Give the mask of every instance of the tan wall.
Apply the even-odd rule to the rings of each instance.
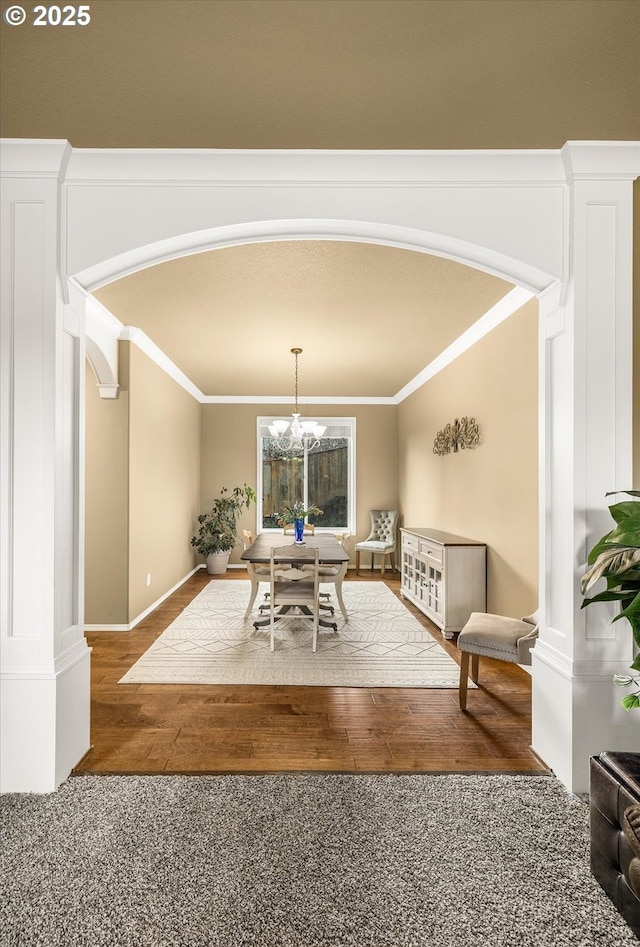
[[[121,363],[121,388],[117,399],[100,399],[95,375],[87,362],[86,383],[85,480],[85,622],[89,624],[127,624],[128,618],[128,400],[127,365]]]
[[[190,572],[195,564],[195,554],[190,544],[195,518],[199,510],[200,444],[200,405],[135,346],[130,344],[130,382],[129,403],[130,431],[129,506],[129,621],[134,619]],[[150,573],[152,583],[147,587],[147,577]]]
[[[535,299],[489,334],[399,406],[400,497],[404,523],[408,526],[437,528],[488,543],[488,611],[515,616],[523,615],[537,608],[538,532],[538,480],[537,457],[538,419],[537,380],[537,304]],[[475,416],[480,426],[481,442],[477,448],[438,457],[432,451],[435,434],[448,423],[464,415]]]
[[[204,405],[202,409],[202,441],[201,502],[202,511],[207,510],[222,487],[232,488],[245,482],[255,489],[257,485],[257,417],[283,414],[283,405]],[[335,406],[313,405],[313,413],[322,416],[344,416],[356,418],[356,463],[357,539],[363,539],[369,532],[369,509],[374,507],[397,508],[398,451],[397,446],[397,408],[393,406],[345,406],[344,412],[337,412]],[[250,510],[244,510],[239,523],[240,536],[243,528],[256,531],[257,509],[253,504]],[[241,551],[240,542],[232,552],[231,563],[238,563]]]

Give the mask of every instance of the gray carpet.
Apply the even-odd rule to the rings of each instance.
[[[638,942],[590,874],[588,864],[588,807],[584,801],[567,793],[555,778],[543,776],[371,775],[296,774],[263,776],[156,776],[76,777],[51,795],[7,795],[2,798],[2,846],[3,896],[0,911],[0,943],[5,947],[249,947],[556,947],[638,947]]]

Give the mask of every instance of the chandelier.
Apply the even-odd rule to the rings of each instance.
[[[295,408],[292,413],[292,421],[280,420],[274,421],[268,428],[277,448],[287,452],[304,451],[309,451],[319,447],[320,439],[326,431],[326,427],[313,420],[301,420],[298,405],[298,357],[302,352],[302,348],[292,348],[291,352],[295,358]]]

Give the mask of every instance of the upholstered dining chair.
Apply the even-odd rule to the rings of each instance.
[[[459,693],[460,710],[466,710],[469,664],[471,659],[471,678],[477,685],[479,677],[479,658],[483,656],[523,665],[532,665],[531,653],[538,636],[538,612],[520,619],[512,618],[488,613],[472,612],[467,622],[458,635],[457,645],[461,653]]]
[[[365,540],[355,544],[356,558],[356,574],[360,573],[360,553],[366,552],[371,554],[371,568],[373,572],[375,555],[380,555],[382,559],[381,564],[381,573],[386,571],[386,557],[390,556],[391,570],[395,570],[394,554],[396,547],[396,529],[398,517],[398,510],[370,510],[371,527],[370,532]]]
[[[269,599],[270,627],[270,649],[274,652],[275,642],[274,632],[276,622],[281,615],[281,609],[287,611],[292,607],[300,607],[301,615],[313,621],[312,650],[317,651],[317,642],[320,610],[319,593],[319,550],[308,548],[303,553],[290,545],[273,548],[270,553],[270,594]]]
[[[244,616],[244,620],[248,619],[256,599],[258,592],[260,582],[270,582],[270,567],[265,564],[255,564],[247,561],[246,566],[251,585],[251,589],[250,600]],[[254,534],[250,531],[245,529],[243,532],[243,550],[247,549],[254,543]]]

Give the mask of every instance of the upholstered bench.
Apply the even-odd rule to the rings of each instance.
[[[591,867],[591,871],[635,934],[640,938],[640,753],[604,752],[590,760]]]
[[[459,693],[459,702],[461,710],[466,710],[469,664],[471,658],[471,677],[474,683],[479,684],[479,657],[483,656],[523,665],[532,665],[531,651],[537,641],[539,617],[538,613],[518,619],[482,612],[472,612],[467,622],[458,635],[457,646],[461,653]]]

